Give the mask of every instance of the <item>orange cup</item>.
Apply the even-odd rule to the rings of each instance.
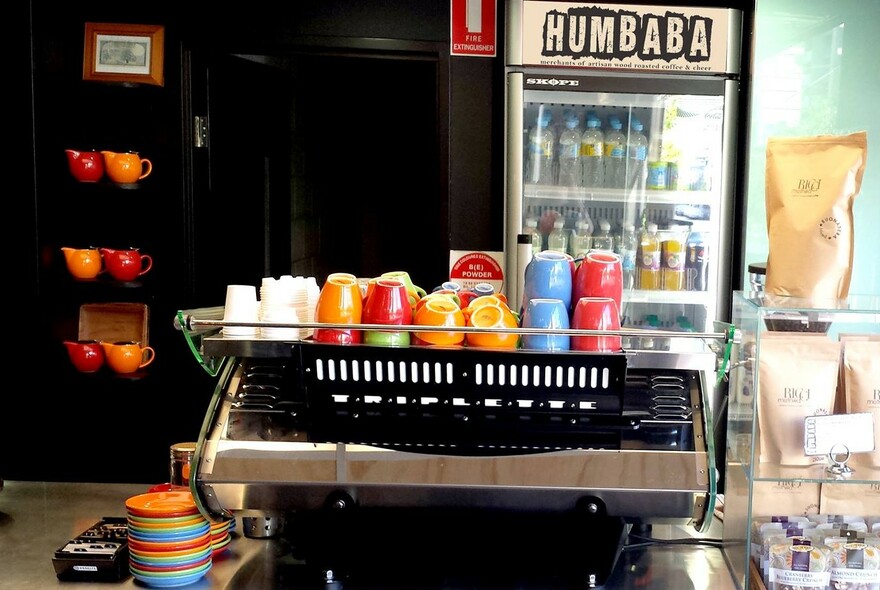
[[[434,326],[440,328],[447,326],[465,327],[465,321],[464,314],[455,302],[445,298],[437,297],[430,299],[416,311],[413,323],[420,326]],[[439,331],[424,331],[414,332],[414,339],[417,344],[440,345],[460,345],[464,340],[465,336],[464,332],[450,332],[438,330]]]
[[[327,279],[319,294],[315,310],[315,320],[319,323],[344,324],[359,324],[362,320],[363,302],[360,289],[356,277],[347,273],[332,273]],[[356,330],[315,328],[313,337],[315,341],[338,344],[353,344],[362,342],[361,330]]]
[[[500,305],[484,304],[472,309],[466,325],[478,328],[518,328],[518,322],[511,312]],[[466,336],[468,346],[490,348],[517,348],[519,335],[512,333],[468,332]]]

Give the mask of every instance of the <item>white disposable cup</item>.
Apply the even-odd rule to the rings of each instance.
[[[249,285],[228,285],[227,288],[223,320],[230,322],[259,322],[259,306],[255,286]],[[249,336],[257,334],[257,327],[237,326],[228,326],[223,329],[223,335],[238,336]]]

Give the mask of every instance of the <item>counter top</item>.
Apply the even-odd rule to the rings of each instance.
[[[65,582],[57,579],[52,561],[55,550],[105,517],[124,517],[126,498],[146,492],[149,486],[138,484],[102,484],[6,481],[0,495],[0,590],[25,590],[64,587],[80,590],[100,590],[148,587],[129,576],[118,582]],[[371,585],[345,580],[329,585],[311,568],[291,555],[282,536],[266,539],[245,537],[240,518],[228,550],[218,555],[210,571],[201,581],[185,586],[189,590],[246,588],[250,590],[303,587],[330,590],[354,590],[370,588],[478,589],[511,587],[503,584],[475,583],[444,575],[442,565],[420,579],[396,577],[392,562],[380,565],[382,582]],[[605,588],[621,588],[695,590],[732,590],[738,588],[719,548],[705,543],[708,538],[720,539],[720,529],[703,535],[672,525],[654,525],[651,533],[654,538],[673,539],[684,538],[694,543],[654,544],[623,551]],[[547,579],[518,584],[517,588],[563,588],[549,570]],[[340,541],[339,548],[356,547],[358,543]],[[589,535],[591,531],[569,531],[573,534]],[[566,539],[537,540],[559,543]]]

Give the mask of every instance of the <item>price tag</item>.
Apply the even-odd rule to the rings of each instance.
[[[866,452],[874,450],[874,432],[873,415],[869,413],[848,414],[819,416],[810,416],[805,418],[804,441],[805,454],[809,456],[820,455],[826,455],[833,452],[838,453],[844,453]]]

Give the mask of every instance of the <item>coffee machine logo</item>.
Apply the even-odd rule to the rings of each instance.
[[[713,18],[696,15],[688,17],[681,13],[667,11],[663,14],[639,13],[627,10],[618,10],[588,6],[577,6],[564,10],[551,10],[546,13],[543,28],[543,46],[540,54],[545,57],[620,59],[636,57],[643,61],[662,60],[668,62],[679,59],[694,64],[708,61],[711,56]]]

